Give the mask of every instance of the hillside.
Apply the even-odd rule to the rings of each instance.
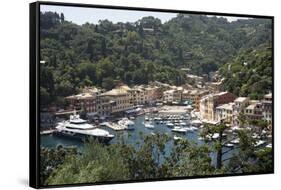
[[[232,92],[237,95],[242,96],[250,96],[251,99],[261,99],[264,94],[271,92],[273,87],[272,84],[272,77],[273,73],[272,68],[272,50],[270,46],[266,45],[262,45],[255,49],[248,49],[243,51],[230,63],[224,65],[220,70],[220,72],[225,79],[223,86],[224,89]]]
[[[242,61],[240,57],[258,49],[260,60],[267,51],[263,51],[262,44],[271,44],[271,21],[263,19],[238,20],[230,23],[224,18],[211,17],[195,15],[180,15],[163,24],[159,19],[151,17],[145,17],[134,23],[113,23],[107,20],[100,21],[98,25],[87,23],[81,26],[65,20],[64,15],[50,12],[41,13],[40,21],[41,26],[41,59],[46,62],[41,64],[41,102],[43,106],[54,102],[63,104],[62,97],[75,93],[83,86],[95,85],[108,89],[113,88],[116,81],[121,81],[127,84],[144,84],[155,80],[177,85],[185,84],[185,74],[180,68],[190,68],[193,74],[202,74],[217,70],[227,64],[233,63],[236,65]],[[236,77],[230,77],[225,84],[225,88],[238,94],[238,89],[231,86]],[[243,84],[233,85],[244,89],[255,82],[248,82],[251,77],[243,79]],[[248,58],[255,59],[254,52]],[[247,94],[248,90],[243,90],[243,94]],[[257,74],[270,74],[266,72]],[[255,60],[246,60],[250,62]]]

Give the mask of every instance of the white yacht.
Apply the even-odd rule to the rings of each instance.
[[[199,120],[192,120],[190,123],[194,126],[198,126],[198,127],[202,125],[202,122]]]
[[[272,143],[271,143],[267,145],[266,144],[266,148],[272,148]]]
[[[230,143],[235,144],[239,144],[240,143],[240,139],[238,138],[235,139],[231,141],[230,142]]]
[[[172,127],[170,128],[174,127],[174,124],[170,122],[167,122],[166,125],[168,127]]]
[[[182,137],[176,136],[173,137],[173,138],[175,141],[182,140]]]
[[[154,124],[153,126],[150,122],[145,122],[143,123],[145,127],[149,129],[153,129],[154,128]]]
[[[188,132],[192,132],[198,129],[196,128],[191,126],[189,127],[183,127],[183,129],[184,129]]]
[[[255,147],[258,147],[263,145],[267,142],[263,140],[260,140],[255,143]]]
[[[118,121],[118,125],[120,125],[126,129],[129,130],[134,130],[134,125],[135,123],[131,120],[129,120],[129,119],[125,117],[126,118],[122,118],[122,119]]]
[[[71,115],[69,120],[58,123],[56,127],[56,134],[66,136],[72,137],[80,140],[85,141],[91,138],[97,139],[100,142],[108,142],[115,137],[114,136],[114,135],[103,129],[101,129],[97,128],[90,124],[85,120],[81,119],[80,116],[75,113],[73,114],[75,115]]]
[[[175,127],[171,130],[174,132],[182,133],[186,133],[187,131],[187,129],[185,128],[179,127]]]
[[[229,148],[233,148],[234,146],[235,145],[231,143],[228,143],[224,145]]]
[[[187,126],[187,123],[185,122],[180,122],[180,125],[183,126]]]

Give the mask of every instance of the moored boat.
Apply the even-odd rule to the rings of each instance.
[[[175,126],[173,125],[175,124],[168,122],[167,121],[166,126],[171,128]]]
[[[175,127],[171,130],[174,132],[182,133],[186,133],[188,131],[186,130],[188,129],[179,127]]]
[[[145,122],[143,123],[146,128],[150,129],[154,129],[154,124],[153,126],[151,122]]]
[[[90,124],[88,124],[86,120],[81,119],[79,115],[75,115],[77,114],[75,112],[74,115],[71,115],[69,120],[61,122],[56,126],[56,130],[55,134],[58,135],[66,136],[74,138],[79,140],[86,141],[92,138],[97,140],[100,142],[108,142],[115,137],[114,136],[114,135],[109,133],[107,130],[101,129],[94,126]]]
[[[175,141],[182,140],[182,137],[174,136],[173,138]]]
[[[133,121],[128,119],[129,118],[124,117],[126,118],[123,118],[117,122],[119,126],[120,125],[122,126],[127,130],[134,130],[134,122]]]
[[[230,143],[225,144],[225,146],[229,148],[235,147],[234,146],[234,144]]]

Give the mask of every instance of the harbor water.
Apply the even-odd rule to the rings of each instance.
[[[121,142],[120,141],[122,138],[124,142],[128,144],[134,144],[132,145],[137,146],[142,142],[143,136],[159,134],[164,134],[168,135],[172,139],[175,137],[186,138],[189,142],[193,142],[194,144],[201,145],[206,142],[199,140],[199,130],[189,131],[185,133],[178,133],[172,132],[172,128],[167,127],[166,124],[154,121],[150,121],[155,127],[152,129],[144,127],[145,117],[146,116],[142,115],[137,117],[133,120],[134,122],[134,130],[129,130],[115,131],[111,129],[106,128],[110,133],[115,135],[115,138],[110,141],[110,144]],[[54,148],[58,145],[71,146],[76,146],[78,149],[83,150],[83,142],[74,139],[50,134],[51,135],[43,135],[40,137],[41,142],[41,146],[50,148]],[[170,140],[167,145],[168,153],[172,147],[173,140]],[[233,150],[224,155],[224,159],[230,157],[234,152]],[[212,152],[211,156],[213,159],[213,163],[215,160],[216,155]],[[227,147],[223,149],[228,149]]]

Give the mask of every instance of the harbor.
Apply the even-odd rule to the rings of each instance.
[[[170,111],[169,113],[169,107],[160,107],[156,112],[148,111],[144,114],[129,116],[125,118],[120,118],[115,121],[106,121],[94,126],[95,128],[99,128],[106,131],[114,137],[107,142],[110,144],[120,143],[122,141],[127,144],[131,144],[137,147],[139,143],[142,143],[144,136],[150,136],[158,134],[164,134],[170,137],[167,153],[171,149],[174,141],[178,141],[185,139],[194,144],[200,145],[207,144],[211,146],[214,140],[218,139],[219,135],[217,132],[211,136],[202,137],[200,134],[203,128],[203,123],[197,118],[192,116],[190,112],[186,111],[184,107],[181,108],[177,107],[178,112]],[[53,130],[53,133],[49,133],[45,132],[41,137],[41,146],[51,148],[59,145],[70,146],[75,146],[82,151],[83,149],[84,142],[71,138],[67,138],[64,136],[56,136]],[[228,130],[223,134],[223,138],[229,141],[223,148],[223,151],[229,152],[223,156],[226,159],[236,152],[239,142],[236,131],[244,129],[234,127]],[[256,147],[271,146],[266,141],[260,139],[257,143]],[[213,162],[215,163],[216,154],[212,153]],[[259,138],[257,135],[255,138]]]

